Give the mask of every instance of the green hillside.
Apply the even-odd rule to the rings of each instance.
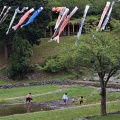
[[[40,63],[46,58],[50,56],[56,55],[61,49],[63,45],[70,45],[74,44],[76,37],[77,36],[67,36],[65,37],[60,37],[60,43],[55,42],[57,41],[48,42],[48,40],[51,38],[42,38],[41,40],[41,44],[39,45],[34,45],[33,48],[33,58],[32,56],[33,62],[37,62]],[[5,59],[4,50],[4,46],[1,42],[0,47],[0,67],[2,67],[8,63],[8,60]]]
[[[60,43],[55,42],[57,41],[48,42],[48,40],[51,38],[45,38],[41,39],[41,43],[38,47],[36,44],[33,48],[33,52],[34,50],[33,55],[34,62],[37,61],[35,62],[40,62],[44,60],[46,58],[50,56],[56,55],[59,51],[60,52],[61,49],[63,45],[66,45],[66,47],[70,45],[73,45],[75,43],[76,37],[77,36],[67,36],[63,37],[60,37]]]

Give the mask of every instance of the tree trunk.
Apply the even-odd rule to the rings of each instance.
[[[101,87],[101,115],[103,116],[107,115],[106,110],[106,88],[105,87]]]
[[[5,59],[8,59],[8,50],[6,42],[4,45],[4,55]]]

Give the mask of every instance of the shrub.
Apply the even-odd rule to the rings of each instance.
[[[43,68],[41,69],[49,72],[58,72],[62,70],[65,70],[66,68],[65,63],[64,65],[64,61],[61,60],[60,56],[55,56],[47,58],[41,68]]]

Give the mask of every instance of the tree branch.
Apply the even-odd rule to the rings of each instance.
[[[112,76],[116,73],[117,69],[111,69],[111,71],[109,73],[105,82],[105,86],[106,86],[111,76]]]

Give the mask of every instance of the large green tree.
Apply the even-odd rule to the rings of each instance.
[[[16,34],[16,37],[15,35],[13,39],[15,40],[12,43],[12,48],[11,46],[12,52],[12,53],[10,57],[8,69],[8,77],[15,80],[20,80],[25,78],[25,74],[28,72],[30,72],[31,64],[31,57],[33,54],[32,47],[27,40],[23,39],[22,40],[20,36],[19,38]]]
[[[97,73],[98,73],[99,80],[101,89],[100,96],[101,94],[101,115],[106,115],[106,90],[107,84],[109,80],[117,71],[118,70],[120,70],[120,39],[117,35],[117,37],[113,34],[112,33],[110,34],[103,32],[100,34],[96,34],[94,38],[92,39],[88,38],[80,41],[78,46],[77,47],[77,51],[72,55],[74,55],[74,59],[76,59],[76,65],[78,64],[79,66],[78,59],[81,64],[80,63],[80,68],[88,68],[85,70],[91,70]]]

